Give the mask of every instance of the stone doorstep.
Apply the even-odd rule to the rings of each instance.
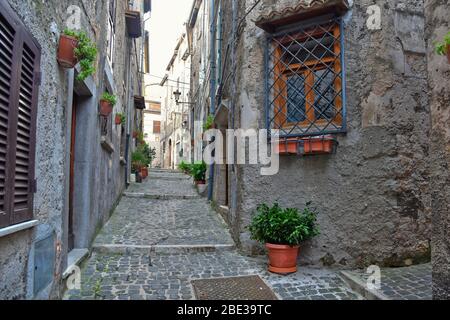
[[[344,282],[348,284],[351,289],[363,297],[368,300],[391,300],[391,299],[378,290],[369,289],[364,281],[350,272],[346,271],[340,271],[340,276],[344,281]]]
[[[94,244],[93,249],[96,253],[107,254],[147,254],[151,253],[162,254],[182,254],[191,253],[214,252],[232,251],[236,248],[234,244],[213,244],[191,245],[125,245],[103,244]]]
[[[84,260],[84,259],[88,257],[89,253],[89,249],[74,249],[68,253],[68,266],[64,273],[63,274],[63,279],[65,279],[71,275],[73,270],[74,265],[79,267]]]
[[[160,180],[165,181],[178,182],[176,181],[182,182],[184,181],[189,182],[192,178],[188,176],[172,176],[174,177],[166,176],[154,176],[150,174],[149,175],[147,179],[154,180]]]
[[[122,195],[125,197],[132,198],[138,198],[156,200],[183,200],[200,199],[200,196],[196,195],[160,195],[156,194],[140,193],[126,192]]]

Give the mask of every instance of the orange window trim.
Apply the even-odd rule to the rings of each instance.
[[[329,120],[319,119],[315,118],[314,104],[316,96],[313,89],[315,81],[313,71],[322,70],[332,65],[335,74],[340,74],[342,70],[340,58],[328,57],[318,60],[309,60],[305,63],[293,63],[286,67],[282,62],[282,50],[280,46],[276,44],[275,55],[276,63],[274,68],[275,78],[274,86],[276,98],[274,102],[275,124],[277,128],[290,128],[296,126],[304,127],[317,126],[324,126],[328,124]],[[305,89],[306,97],[305,102],[306,120],[299,123],[295,122],[288,122],[287,115],[287,75],[292,73],[303,74],[305,78]],[[340,94],[335,97],[335,104],[334,106],[338,113],[332,121],[335,125],[342,126],[342,96]],[[333,35],[337,40],[340,36],[340,28],[337,24],[330,28],[323,27],[329,32],[333,32]],[[341,92],[342,88],[342,81],[341,77],[336,77],[334,84],[335,92]],[[339,41],[335,41],[333,50],[336,56],[340,56],[341,50]],[[303,34],[296,34],[294,39],[298,41],[307,39],[310,36]],[[314,32],[314,36],[325,33]]]

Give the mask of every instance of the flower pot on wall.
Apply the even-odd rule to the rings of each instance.
[[[278,143],[278,154],[281,155],[286,155],[297,154],[298,152],[298,139],[296,138],[290,138],[286,139],[281,139]]]
[[[206,181],[204,180],[198,180],[194,181],[195,183],[195,185],[205,185],[206,183]]]
[[[110,115],[112,113],[113,109],[113,105],[109,102],[105,100],[100,100],[100,113],[101,115],[106,117]]]
[[[314,137],[303,139],[303,152],[305,155],[320,154],[330,154],[334,152],[334,148],[336,143],[336,141],[333,137],[329,136],[324,136],[322,137]]]
[[[133,137],[135,140],[138,136],[138,132],[133,132]]]
[[[299,250],[299,246],[292,247],[287,245],[276,245],[267,243],[266,248],[268,249],[269,261],[269,271],[275,273],[282,274],[286,274],[293,273],[297,272],[297,261]]]
[[[57,60],[60,66],[64,68],[74,68],[78,61],[75,55],[75,50],[78,44],[78,40],[74,37],[62,34],[60,35],[59,44],[57,55]]]
[[[122,122],[122,118],[118,115],[116,115],[115,118],[115,123],[116,125],[120,125]]]

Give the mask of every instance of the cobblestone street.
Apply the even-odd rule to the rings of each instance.
[[[188,177],[178,173],[153,171],[145,183],[131,186],[123,197],[114,214],[95,240],[93,253],[82,269],[82,283],[81,290],[71,290],[66,293],[65,299],[156,299],[160,300],[173,299],[195,299],[190,280],[251,275],[260,275],[280,299],[360,299],[360,296],[348,288],[337,272],[319,269],[312,269],[300,267],[298,273],[287,276],[278,276],[267,272],[266,257],[251,258],[238,254],[224,223],[203,199],[198,196]]]

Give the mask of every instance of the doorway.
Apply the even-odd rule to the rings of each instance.
[[[172,163],[172,140],[169,140],[169,168],[171,169],[173,168]]]
[[[73,99],[72,111],[71,132],[70,155],[70,168],[69,203],[68,236],[68,248],[70,252],[75,246],[74,221],[74,191],[75,181],[74,183],[75,175],[75,151],[76,139],[77,103],[78,98],[74,92]]]

